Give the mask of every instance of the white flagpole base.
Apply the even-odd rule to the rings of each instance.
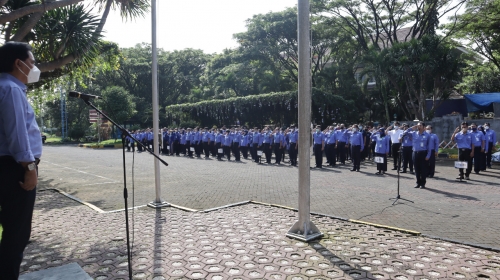
[[[170,205],[171,207],[170,203],[163,201],[159,202],[151,202],[146,205],[149,207],[158,209],[157,208],[169,207]]]
[[[323,237],[323,233],[321,233],[317,227],[311,222],[310,221],[306,227],[306,223],[303,225],[301,225],[298,220],[290,229],[286,235],[287,237],[299,240],[305,242],[307,242]]]

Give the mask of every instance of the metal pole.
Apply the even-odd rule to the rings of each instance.
[[[298,144],[299,158],[299,212],[298,210],[299,219],[291,228],[287,234],[288,237],[298,239],[306,242],[320,237],[323,235],[310,220],[310,151],[311,131],[310,127],[311,121],[311,105],[312,101],[311,84],[310,20],[309,15],[309,9],[310,7],[309,0],[298,0],[298,41],[299,63],[298,100],[298,116],[299,138]]]
[[[156,0],[151,0],[152,30],[152,92],[153,114],[153,144],[154,154],[159,157],[159,140],[157,136],[159,129],[159,110],[158,105],[159,101],[158,94],[157,63],[157,43],[156,36],[157,32],[156,27],[157,23],[156,22]],[[159,160],[156,158],[154,158],[155,186],[155,190],[156,196],[155,200],[147,205],[154,208],[158,208],[169,205],[161,200],[160,173],[159,164]]]

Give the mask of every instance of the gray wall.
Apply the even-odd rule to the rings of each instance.
[[[452,134],[456,127],[460,126],[461,122],[465,119],[460,115],[456,116],[446,116],[434,118],[432,121],[428,121],[425,123],[433,126],[433,131],[438,137],[441,143],[444,139],[446,142],[450,141]],[[473,122],[478,125],[482,125],[486,122],[490,122],[490,128],[496,131],[497,135],[497,142],[500,135],[500,116],[494,119],[478,119],[470,120],[466,118],[465,120],[469,123],[469,125]],[[406,123],[413,125],[418,122],[411,121]],[[405,123],[402,120],[401,123]]]

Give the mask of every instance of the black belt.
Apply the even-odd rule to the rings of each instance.
[[[0,161],[15,161],[15,159],[11,156],[0,156]],[[37,165],[39,165],[40,161],[40,159],[39,158],[35,158],[34,164],[35,163]]]
[[[418,154],[419,153],[427,153],[427,151],[415,151],[413,152]]]
[[[471,151],[471,149],[465,148],[459,148],[459,150],[464,152],[469,151]]]

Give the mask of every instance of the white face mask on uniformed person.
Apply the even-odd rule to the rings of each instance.
[[[35,66],[32,67],[34,68],[30,68],[30,70],[28,74],[26,74],[19,68],[18,68],[23,74],[27,76],[27,83],[35,83],[39,81],[39,79],[41,71]],[[29,66],[21,60],[20,60],[23,64],[29,68]]]

